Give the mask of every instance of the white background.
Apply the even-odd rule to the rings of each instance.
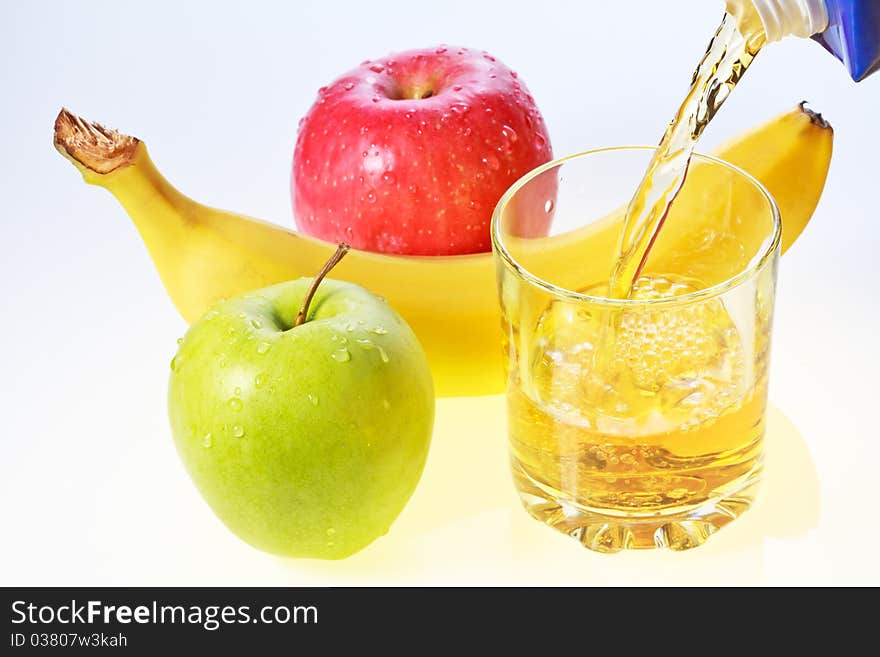
[[[106,191],[88,187],[51,146],[51,125],[60,105],[146,139],[156,163],[182,190],[203,202],[292,225],[287,179],[297,123],[321,86],[366,58],[442,42],[487,49],[521,74],[545,115],[557,155],[609,144],[656,143],[722,13],[722,0],[531,2],[496,1],[312,2],[0,2],[0,287],[2,367],[0,371],[0,584],[498,584],[746,584],[880,584],[876,551],[880,530],[875,515],[880,452],[877,383],[880,371],[877,253],[880,241],[877,164],[880,151],[880,74],[856,86],[840,64],[813,42],[791,40],[767,48],[707,134],[705,148],[806,98],[836,126],[834,162],[822,202],[806,233],[782,261],[773,360],[766,486],[756,508],[694,552],[597,555],[532,520],[520,509],[507,474],[502,398],[440,401],[432,452],[421,485],[389,535],[344,562],[291,561],[264,555],[241,543],[223,527],[200,498],[176,456],[166,418],[167,366],[185,326],[170,304],[131,222]]]

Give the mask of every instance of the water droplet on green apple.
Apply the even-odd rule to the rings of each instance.
[[[387,353],[382,347],[377,345],[377,349],[380,355],[380,357],[383,363],[388,363],[390,359]]]
[[[204,319],[207,321],[213,320],[215,318],[219,315],[219,311],[215,310],[211,310],[206,314]]]
[[[387,329],[379,325],[377,325],[371,329],[372,332],[378,335],[384,335],[388,333]]]
[[[171,370],[175,372],[177,371],[179,367],[180,361],[178,356],[174,356],[171,360],[170,362],[170,366]]]
[[[243,407],[243,402],[239,399],[235,397],[229,399],[228,404],[231,410],[237,412],[241,411]]]
[[[225,353],[221,353],[218,358],[218,366],[221,368],[225,368],[228,363],[228,357]]]
[[[244,428],[240,425],[235,424],[232,428],[232,435],[237,438],[240,438],[244,436]]]
[[[195,438],[197,432],[195,426],[191,426],[188,430],[187,432],[187,436],[190,440],[191,439]]]
[[[367,350],[376,348],[375,347],[374,343],[368,339],[359,339],[355,342],[363,349]]]
[[[337,350],[336,350],[331,354],[331,358],[338,362],[346,362],[351,359],[351,355],[347,348],[342,348]]]
[[[240,396],[241,394],[241,389],[240,387],[236,387],[235,389],[234,387],[234,393],[236,396]]]
[[[256,375],[254,384],[258,388],[262,388],[265,384],[267,380],[267,374],[261,373]]]
[[[183,343],[184,339],[183,337],[179,337],[176,342],[177,342],[178,345],[180,345]]]
[[[386,411],[390,409],[390,403],[387,399],[383,399],[383,407]]]
[[[335,535],[336,531],[335,528],[331,527],[329,527],[326,531],[327,536],[331,536]]]
[[[261,321],[257,319],[251,319],[250,322],[251,326],[256,329],[261,329],[263,325]]]
[[[203,437],[202,442],[202,446],[206,448],[210,448],[212,446],[213,442],[212,434],[209,432]]]
[[[231,337],[235,335],[236,334],[236,330],[234,326],[229,326],[227,329],[227,335]]]
[[[312,404],[313,405],[317,406],[319,404],[319,400],[318,396],[308,392],[307,396],[309,400]]]
[[[266,353],[270,350],[271,346],[268,342],[262,342],[258,345],[257,349],[257,353],[262,355]]]

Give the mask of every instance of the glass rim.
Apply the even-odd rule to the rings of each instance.
[[[492,214],[490,232],[494,255],[501,258],[507,266],[528,283],[558,297],[571,301],[584,302],[595,305],[626,307],[679,305],[715,297],[737,287],[762,268],[777,250],[781,242],[782,225],[779,210],[774,198],[762,183],[742,168],[715,156],[694,152],[694,158],[724,167],[748,180],[768,202],[772,218],[772,239],[765,242],[757,253],[744,268],[721,282],[679,296],[651,299],[624,299],[592,295],[559,286],[533,273],[517,261],[504,244],[500,226],[502,212],[517,192],[542,173],[571,161],[593,155],[623,151],[656,151],[656,146],[614,146],[587,150],[552,160],[529,171],[510,186],[498,201]]]

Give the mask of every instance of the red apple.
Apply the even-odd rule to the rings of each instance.
[[[522,175],[553,157],[546,126],[527,88],[512,70],[486,52],[464,48],[442,47],[409,51],[366,62],[319,90],[318,98],[300,124],[291,183],[296,223],[300,231],[332,242],[345,241],[355,248],[386,253],[432,255],[484,252],[491,249],[489,227],[492,211],[503,192]],[[527,231],[537,235],[546,232],[551,216],[541,212]]]

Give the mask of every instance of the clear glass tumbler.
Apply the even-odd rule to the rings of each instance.
[[[591,151],[548,163],[523,177],[500,199],[491,225],[508,365],[508,405],[510,452],[514,481],[529,514],[597,551],[662,547],[679,550],[701,545],[709,535],[743,513],[751,504],[762,467],[770,337],[781,230],[778,208],[764,187],[744,171],[713,157],[694,155],[685,185],[671,209],[629,298],[608,299],[608,285],[625,207],[653,155],[650,148],[628,147]]]

